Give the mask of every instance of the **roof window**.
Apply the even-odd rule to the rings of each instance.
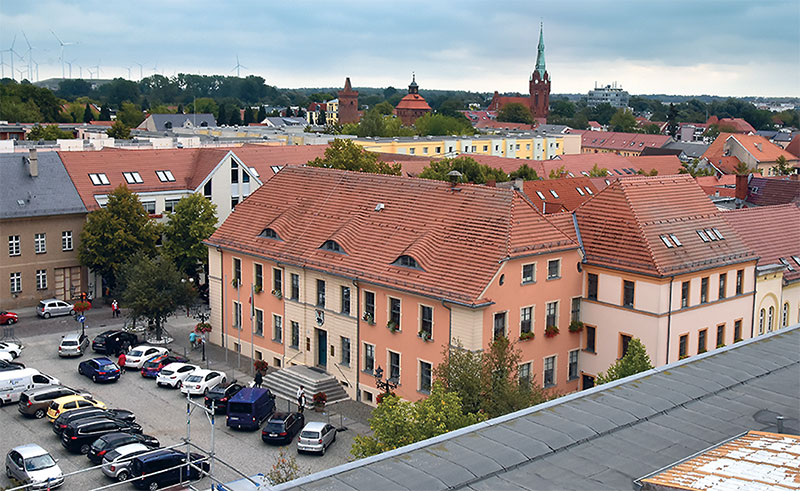
[[[540,199],[544,201],[546,199],[542,192],[538,191],[536,191],[536,193]]]
[[[792,256],[792,258],[799,267],[800,265],[800,257],[796,256]]]
[[[262,230],[262,231],[258,236],[258,237],[267,238],[278,240],[282,240],[274,229],[270,228],[266,228]]]
[[[110,183],[105,173],[90,173],[89,176],[94,186],[103,185],[109,185]]]
[[[421,269],[417,261],[412,257],[408,255],[400,255],[392,264],[394,265],[412,268]]]
[[[617,169],[613,169],[613,171],[620,175],[622,175],[624,174]],[[613,175],[612,173],[611,175]]]
[[[705,229],[705,233],[707,234],[711,241],[715,241],[719,240],[719,239],[715,233],[710,229]]]
[[[673,248],[674,246],[670,240],[668,236],[664,235],[659,235],[660,238],[667,248]]]
[[[585,191],[590,195],[593,195],[593,193],[590,188],[586,187],[584,187]]]
[[[675,245],[679,247],[683,245],[682,244],[676,236],[676,235],[671,233],[669,236],[672,241]]]
[[[710,240],[709,238],[703,230],[696,230],[697,233],[704,242],[709,242]]]
[[[248,169],[253,176],[257,178],[260,178],[260,176],[258,172],[255,167],[249,167]]]
[[[282,166],[271,166],[271,170],[276,174],[284,167]]]
[[[789,271],[794,271],[794,269],[790,262],[784,258],[780,257],[779,260]]]
[[[156,172],[157,176],[161,182],[173,182],[176,180],[171,171],[167,170],[157,170]]]
[[[717,228],[711,228],[712,232],[717,236],[719,240],[724,240],[725,238]]]
[[[587,177],[591,176],[589,174],[589,173],[585,171],[581,171],[581,175],[582,174]]]
[[[576,187],[577,192],[582,196],[586,195],[585,194],[585,193],[580,187]]]
[[[555,198],[559,198],[559,196],[555,191],[551,189],[551,190],[548,191],[552,194],[552,196]]]
[[[335,241],[331,240],[326,240],[320,248],[324,250],[340,253],[344,253],[344,252],[340,245]]]
[[[128,184],[134,184],[143,183],[143,181],[139,173],[137,172],[123,172],[123,175],[125,179]]]

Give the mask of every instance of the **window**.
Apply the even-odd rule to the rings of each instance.
[[[41,269],[36,271],[36,285],[37,289],[42,290],[47,290],[47,274],[46,269]]]
[[[351,343],[350,338],[344,337],[340,337],[341,341],[341,365],[350,367],[351,353]]]
[[[707,351],[707,329],[699,330],[698,337],[698,354],[703,353]]]
[[[232,322],[234,329],[241,329],[242,323],[242,312],[241,305],[238,301],[233,301],[233,309],[232,313],[233,317]]]
[[[395,382],[399,382],[400,370],[400,354],[389,350],[389,378]]]
[[[717,326],[716,339],[716,347],[718,348],[724,345],[725,324],[721,324]]]
[[[679,342],[679,359],[682,359],[688,356],[688,351],[687,353],[688,345],[688,334],[680,335]]]
[[[421,305],[420,310],[420,330],[423,334],[427,334],[428,338],[432,338],[433,312],[433,307]]]
[[[21,272],[11,272],[10,275],[10,289],[11,293],[17,293],[21,292],[22,288],[21,279]]]
[[[724,240],[725,238],[717,228],[712,228],[711,230],[710,228],[710,233],[709,235],[713,234],[716,235],[716,239],[720,240]]]
[[[586,334],[586,339],[585,350],[590,352],[595,353],[596,345],[596,328],[592,326],[585,326]]]
[[[254,335],[263,337],[263,311],[259,309],[255,309],[255,313],[254,320],[255,324],[254,329]]]
[[[659,235],[660,238],[667,248],[673,248],[674,246],[667,235]]]
[[[549,191],[554,198],[559,198],[559,196],[555,191],[551,189],[550,191],[549,189]]]
[[[235,184],[239,182],[239,176],[238,163],[233,160],[231,160],[231,183]]]
[[[585,192],[579,187],[576,187],[576,189],[580,196],[585,196]]]
[[[587,298],[593,300],[597,300],[598,296],[598,274],[588,273],[587,278]]]
[[[558,326],[557,325],[558,301],[553,302],[548,302],[546,305],[546,327]]]
[[[316,282],[317,284],[317,299],[316,306],[325,308],[325,281],[318,278]]]
[[[295,300],[299,300],[299,275],[293,273],[290,274],[291,288],[291,299]]]
[[[8,236],[8,244],[9,256],[17,256],[21,254],[20,239],[19,235]]]
[[[389,302],[390,309],[389,314],[389,322],[393,322],[399,328],[400,324],[401,304],[400,299],[390,297]]]
[[[341,313],[346,315],[350,315],[350,306],[351,302],[350,293],[350,288],[345,286],[341,286]]]
[[[333,252],[342,253],[344,252],[340,245],[335,241],[331,240],[326,240],[320,248],[324,250],[332,251]]]
[[[734,321],[734,342],[738,341],[742,339],[741,330],[742,332],[742,321],[741,319]]]
[[[375,360],[374,345],[364,343],[364,371],[371,373],[374,371],[374,362]]]
[[[522,266],[522,284],[535,282],[535,263],[530,264],[526,264]]]
[[[398,259],[394,261],[393,265],[403,266],[412,268],[421,269],[417,261],[412,257],[408,255],[400,255]]]
[[[275,314],[273,314],[273,341],[281,343],[282,341],[282,316]]]
[[[282,292],[282,270],[278,268],[273,268],[273,289],[279,292]]]
[[[375,313],[375,293],[373,292],[365,291],[364,296],[365,310],[364,314],[370,316],[374,321]]]
[[[789,322],[789,304],[787,301],[785,304],[784,302],[782,309],[782,313],[781,326],[783,327],[787,327]]]
[[[738,295],[742,294],[743,290],[743,280],[744,270],[737,270],[736,277],[736,294]]]
[[[546,388],[551,387],[555,385],[555,356],[551,356],[544,359],[544,387]]]
[[[724,299],[726,296],[726,285],[727,275],[726,273],[722,273],[719,278],[718,297],[720,299]]]
[[[109,185],[110,183],[105,173],[90,173],[89,176],[94,186],[105,185]]]
[[[521,307],[520,314],[520,333],[532,333],[532,315],[533,307]]]
[[[542,200],[545,201],[546,199],[543,193],[539,191],[536,191],[537,196]]]
[[[233,278],[234,286],[238,288],[242,284],[241,277],[241,260],[237,258],[233,258]]]
[[[774,318],[774,310],[775,310],[773,306],[770,306],[768,310],[767,325],[767,330],[771,332],[774,328],[773,320]]]
[[[527,385],[531,383],[531,362],[527,362],[519,365],[518,372],[520,383]]]
[[[493,339],[506,335],[506,322],[507,312],[499,312],[494,314]]]
[[[73,235],[72,231],[62,231],[62,251],[69,251],[73,250]]]
[[[291,321],[290,326],[291,326],[291,330],[290,347],[295,349],[299,349],[299,332],[300,330],[298,321]]]
[[[571,300],[571,322],[580,322],[580,315],[581,299],[580,297],[576,297]]]
[[[420,375],[419,388],[420,392],[429,393],[431,389],[432,367],[430,363],[422,361],[420,361],[419,370]]]
[[[146,213],[151,214],[151,215],[156,213],[156,202],[154,201],[142,201],[141,203],[146,212]]]
[[[579,350],[573,350],[569,352],[568,367],[568,380],[574,380],[578,378],[578,358]]]
[[[256,263],[254,265],[254,280],[256,292],[263,291],[263,265]]]
[[[175,178],[170,170],[157,170],[156,172],[158,179],[162,182],[174,182]],[[206,184],[209,188],[209,192],[207,194],[211,195],[210,190],[210,181]]]
[[[701,240],[705,242],[709,242],[711,240],[708,236],[704,230],[698,230],[696,231]]]
[[[281,240],[279,236],[275,230],[271,228],[264,228],[258,236],[264,238],[269,238],[279,240]]]
[[[759,314],[759,334],[763,334],[764,332],[765,320],[765,309],[761,308]]]
[[[174,212],[177,205],[180,200],[180,198],[176,198],[178,199],[165,199],[165,212]]]
[[[123,175],[125,179],[128,184],[134,184],[143,183],[143,181],[139,173],[137,172],[123,172]]]
[[[553,260],[548,260],[548,273],[547,280],[560,278],[560,259]]]
[[[46,233],[36,233],[34,236],[34,248],[36,254],[46,253]]]
[[[681,287],[681,308],[685,308],[689,306],[689,301],[690,281],[683,281]]]
[[[204,185],[204,189],[203,193],[206,198],[210,199],[212,195],[212,181],[210,178]]]
[[[633,281],[629,281],[625,280],[623,287],[623,306],[626,307],[633,308],[634,304],[634,291],[635,285]]]
[[[708,282],[709,278],[704,276],[701,280],[700,299],[700,303],[703,304],[703,303],[707,303],[708,299]]]

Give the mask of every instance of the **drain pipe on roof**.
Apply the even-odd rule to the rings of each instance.
[[[360,291],[360,287],[358,278],[351,280],[356,290],[356,296],[357,300],[356,305],[356,358],[355,383],[356,401],[361,401],[360,378],[360,347],[361,343],[360,338],[361,312]]]
[[[442,299],[442,304],[449,312],[449,322],[448,343],[448,352],[449,354],[449,350],[452,345],[452,309],[446,305],[445,300],[446,299]]]
[[[752,338],[754,337],[755,317],[756,297],[757,279],[758,275],[757,270],[757,265],[755,265],[753,270],[754,274],[753,281],[752,298],[751,321],[751,330],[750,337]]]
[[[668,316],[667,335],[666,354],[666,358],[665,363],[668,364],[669,362],[670,334],[671,336],[671,320],[672,306],[673,286],[673,282],[675,278],[674,275],[670,278],[669,295]]]

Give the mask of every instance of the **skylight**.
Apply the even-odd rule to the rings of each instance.
[[[276,174],[284,167],[282,166],[271,166],[271,170]]]
[[[282,240],[274,229],[270,228],[266,228],[262,230],[262,231],[258,236],[258,237],[274,239],[278,240]]]
[[[716,234],[710,229],[705,229],[705,232],[710,239],[711,241],[715,241],[719,240]]]
[[[170,170],[157,170],[156,172],[157,176],[161,182],[175,182],[175,178]]]
[[[673,248],[674,246],[670,240],[666,235],[660,235],[659,237],[666,246],[668,248]]]
[[[544,201],[546,199],[542,192],[538,191],[536,191],[536,193],[540,199]]]
[[[713,233],[721,240],[724,240],[725,238],[717,228],[712,228]]]
[[[394,261],[393,265],[402,266],[412,268],[421,269],[419,265],[416,260],[412,257],[408,255],[401,255]]]
[[[577,192],[582,196],[586,195],[585,194],[585,193],[580,187],[576,187]]]
[[[593,195],[593,193],[590,188],[586,187],[584,187],[585,190],[588,194]]]
[[[591,176],[589,174],[589,173],[585,171],[581,171],[581,175],[582,174],[587,177]]]
[[[794,270],[793,266],[789,263],[789,261],[784,258],[780,257],[779,260],[789,271],[794,271]]]
[[[800,265],[800,257],[796,256],[792,256],[792,259],[797,263],[799,267]]]
[[[250,173],[257,178],[260,178],[260,176],[258,172],[255,168],[256,167],[249,167]]]
[[[624,174],[617,169],[613,169],[613,171],[620,175],[622,175]]]
[[[696,230],[697,233],[704,242],[709,242],[710,240],[709,238],[703,230]]]
[[[555,198],[559,198],[559,196],[555,191],[551,189],[551,190],[548,191],[552,194],[552,196]]]
[[[683,245],[682,244],[676,236],[675,234],[669,234],[670,239],[675,243],[675,245],[679,247]]]
[[[143,181],[139,173],[137,172],[123,172],[123,175],[125,179],[128,184],[134,184],[143,183]]]
[[[336,242],[332,240],[326,240],[320,248],[326,250],[334,252],[343,253],[345,253],[344,252],[340,245]]]
[[[94,186],[103,185],[109,185],[110,183],[105,173],[90,173],[89,176]]]

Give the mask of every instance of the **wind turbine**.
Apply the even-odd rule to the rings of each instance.
[[[10,60],[11,76],[12,80],[15,79],[14,58],[15,53],[19,56],[14,49],[17,34],[15,34],[9,49],[2,50],[3,53],[8,52],[10,55]],[[4,61],[0,60],[3,66],[8,65]],[[1,75],[4,77],[4,68]]]
[[[140,70],[140,80],[144,79],[143,78],[143,66],[142,64],[137,62],[138,63],[134,63],[139,66]]]
[[[51,29],[50,31],[60,44],[60,58],[62,70],[62,79],[65,78],[64,67],[64,47],[75,44],[76,43],[70,42],[62,42],[55,32]]]
[[[132,80],[131,73],[131,66],[128,66],[124,68],[127,68],[128,74],[128,80]]]
[[[237,78],[240,78],[240,69],[243,68],[247,69],[247,67],[243,65],[240,64],[238,54],[236,56],[236,62],[237,60],[236,66],[230,71],[234,71],[234,69],[237,73]]]
[[[72,63],[73,63],[78,59],[74,59],[71,61],[66,61],[65,59],[65,63],[68,65],[69,69],[68,73],[71,80],[72,76]]]
[[[32,52],[33,48],[30,43],[23,29],[22,33],[24,37],[26,43],[28,47],[27,53],[28,55],[28,77],[33,79],[33,65]]]

